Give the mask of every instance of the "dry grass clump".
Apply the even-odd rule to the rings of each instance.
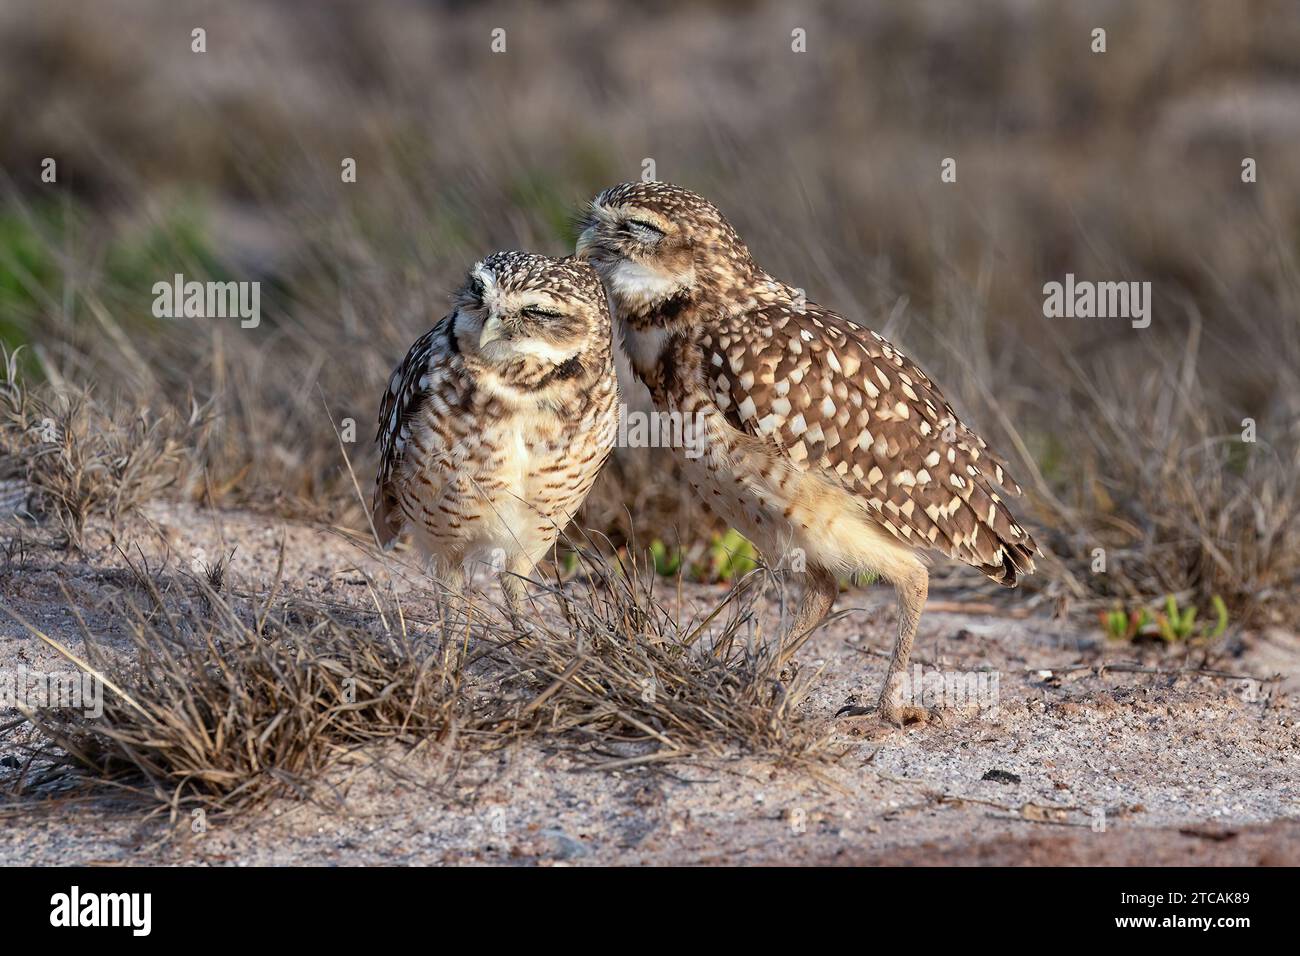
[[[653,567],[641,567],[633,551],[614,560],[584,552],[580,577],[568,586],[546,588],[561,610],[558,617],[539,615],[528,634],[509,639],[508,650],[517,672],[515,700],[498,726],[520,735],[569,734],[594,742],[611,767],[740,750],[779,759],[812,760],[824,753],[824,737],[796,712],[816,675],[780,667],[775,639],[764,640],[753,606],[767,572],[755,571],[703,614],[685,621],[665,605]]]
[[[1300,583],[1300,423],[1279,403],[1275,414],[1256,422],[1254,441],[1243,441],[1242,415],[1225,414],[1195,369],[1199,331],[1195,329],[1184,356],[1156,362],[1137,382],[1122,382],[1103,368],[1077,373],[1071,385],[1087,399],[1059,412],[1069,423],[1073,442],[1071,470],[1080,476],[1067,493],[1040,495],[1054,547],[1089,594],[1140,602],[1154,595],[1173,595],[1207,615],[1217,595],[1233,610],[1233,624],[1250,625],[1296,619],[1295,597]],[[1097,570],[1097,551],[1104,551],[1104,568]]]
[[[543,594],[527,634],[516,633],[501,608],[475,599],[446,599],[438,621],[415,622],[397,600],[380,601],[369,611],[327,603],[308,595],[220,593],[204,578],[132,569],[119,575],[128,586],[112,601],[125,644],[109,650],[74,607],[87,652],[82,656],[9,609],[10,616],[103,684],[104,710],[98,719],[68,710],[27,710],[6,728],[10,749],[24,752],[24,769],[11,784],[11,792],[29,797],[108,786],[145,799],[174,820],[197,807],[216,814],[246,811],[278,796],[313,797],[322,781],[360,748],[383,743],[417,747],[436,742],[444,773],[454,773],[468,756],[505,745],[536,739],[585,755],[615,766],[743,752],[810,765],[826,755],[822,740],[794,710],[810,680],[777,673],[773,654],[744,633],[750,619],[745,600],[733,592],[698,621],[684,626],[663,607],[637,569],[588,556],[583,581],[545,587],[558,603],[558,616]]]
[[[1051,389],[1008,387],[999,364],[988,304],[966,293],[955,296],[967,362],[953,374],[954,398],[984,424],[991,445],[1006,451],[1029,496],[1022,508],[1047,555],[1038,574],[1023,583],[1030,589],[1045,588],[1082,608],[1109,606],[1114,600],[1157,608],[1170,595],[1208,615],[1216,596],[1229,606],[1234,627],[1300,621],[1300,404],[1300,333],[1280,328],[1254,338],[1242,338],[1212,324],[1186,303],[1163,314],[1163,328],[1131,333],[1101,326],[1085,349],[1059,342],[1042,350],[1038,361],[1055,382]],[[1286,250],[1275,257],[1276,282],[1292,297],[1300,294],[1300,259]],[[1253,400],[1233,397],[1220,378],[1228,372],[1251,385]]]
[[[195,807],[218,813],[250,808],[274,796],[290,793],[310,795],[325,774],[362,744],[386,742],[452,741],[459,722],[469,719],[472,706],[462,691],[463,645],[421,641],[401,628],[365,627],[309,600],[272,601],[220,595],[202,582],[137,574],[135,594],[116,601],[126,640],[125,652],[108,654],[77,612],[88,653],[78,658],[54,638],[13,614],[33,635],[55,646],[79,668],[99,679],[104,689],[104,713],[97,720],[67,710],[25,712],[29,721],[63,753],[34,763],[39,772],[15,783],[15,789],[41,789],[60,779],[119,787],[151,799],[174,816]]]
[[[0,476],[20,491],[12,505],[32,515],[52,517],[68,546],[82,547],[87,519],[96,515],[104,515],[115,528],[119,519],[174,485],[188,460],[184,443],[173,434],[169,422],[151,416],[146,408],[128,412],[110,410],[95,400],[87,389],[28,388],[18,371],[18,353],[0,349],[4,377],[0,384]],[[187,427],[193,429],[199,422],[197,410]]]

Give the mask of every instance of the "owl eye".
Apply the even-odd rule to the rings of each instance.
[[[665,234],[661,229],[643,220],[635,219],[628,219],[627,224],[630,232],[639,239],[646,242],[653,242],[662,238]]]
[[[563,313],[538,307],[526,307],[522,310],[522,314],[531,318],[542,319],[553,319],[563,317]]]

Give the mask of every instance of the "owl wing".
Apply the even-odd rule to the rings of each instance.
[[[380,453],[372,508],[375,528],[382,546],[390,547],[402,529],[405,519],[399,500],[398,487],[405,476],[401,467],[411,443],[420,441],[415,435],[415,420],[427,412],[445,416],[458,401],[464,377],[451,361],[456,354],[452,337],[451,317],[445,317],[416,341],[392,374],[381,402],[376,440]]]
[[[1001,584],[1014,585],[1019,574],[1032,573],[1037,546],[1003,503],[994,486],[1017,495],[1021,490],[983,440],[962,422],[926,373],[878,334],[810,303],[805,309],[774,304],[715,321],[701,339],[706,386],[731,426],[770,444],[801,471],[819,474],[854,494],[876,523],[907,544],[937,550],[974,566]]]

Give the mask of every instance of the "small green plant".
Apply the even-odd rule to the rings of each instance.
[[[557,560],[557,564],[562,578],[567,579],[573,576],[579,568],[580,564],[580,559],[577,551],[565,551],[560,554]]]
[[[681,548],[670,548],[660,539],[656,539],[651,543],[650,550],[656,574],[665,577],[675,577],[681,568],[683,559]]]
[[[1216,639],[1226,631],[1228,620],[1226,605],[1218,595],[1213,596],[1212,601],[1215,617],[1213,625],[1197,624],[1197,609],[1193,606],[1180,610],[1174,595],[1167,595],[1164,613],[1156,615],[1159,635],[1169,644],[1181,641],[1200,642]]]
[[[687,551],[675,546],[670,548],[662,539],[655,539],[651,544],[649,550],[657,574],[664,577],[675,577],[679,574],[692,581],[707,583],[726,583],[746,574],[758,566],[758,556],[754,546],[734,528],[724,533],[715,533],[701,555],[697,549]]]
[[[1184,642],[1194,644],[1215,640],[1225,632],[1228,624],[1228,612],[1224,600],[1218,595],[1212,596],[1213,622],[1197,621],[1198,612],[1195,605],[1180,609],[1173,594],[1166,596],[1163,609],[1153,613],[1145,608],[1127,611],[1117,603],[1111,610],[1100,613],[1102,627],[1108,638],[1118,641],[1132,641],[1138,638],[1157,638],[1169,644]]]
[[[1117,605],[1109,611],[1101,613],[1102,626],[1108,638],[1118,641],[1131,641],[1138,635],[1145,632],[1152,622],[1149,612],[1144,608],[1127,613],[1121,606]]]
[[[733,528],[723,534],[714,536],[708,550],[708,566],[707,571],[709,579],[722,582],[728,582],[746,574],[757,566],[757,554],[754,545]]]

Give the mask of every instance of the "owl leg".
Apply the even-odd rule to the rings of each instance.
[[[457,565],[449,568],[442,568],[434,576],[441,586],[437,595],[437,607],[443,630],[448,630],[452,623],[451,612],[453,605],[459,602],[463,596],[464,590],[465,573],[461,566]]]
[[[907,669],[914,640],[922,611],[928,595],[928,571],[923,567],[919,567],[894,581],[898,602],[899,630],[878,703],[875,707],[851,706],[840,709],[836,716],[859,716],[875,714],[889,723],[900,726],[907,722],[925,722],[930,715],[923,707],[903,704],[900,684]]]
[[[803,645],[827,615],[838,592],[838,582],[834,574],[822,567],[815,567],[805,571],[805,587],[802,599],[779,659],[781,665],[786,664]]]
[[[446,572],[442,577],[442,582],[446,591],[451,595],[458,597],[463,594],[465,578],[465,573],[463,567],[458,566]]]
[[[899,632],[884,682],[878,707],[880,715],[889,722],[900,726],[907,720],[925,720],[929,715],[922,707],[903,704],[899,685],[907,669],[914,640],[922,611],[928,596],[928,571],[922,566],[910,576],[895,583],[899,609]]]
[[[534,569],[532,564],[524,555],[511,560],[506,569],[499,577],[508,615],[512,624],[516,631],[527,632],[528,628],[522,612],[523,601],[527,595],[525,577],[532,573]]]

